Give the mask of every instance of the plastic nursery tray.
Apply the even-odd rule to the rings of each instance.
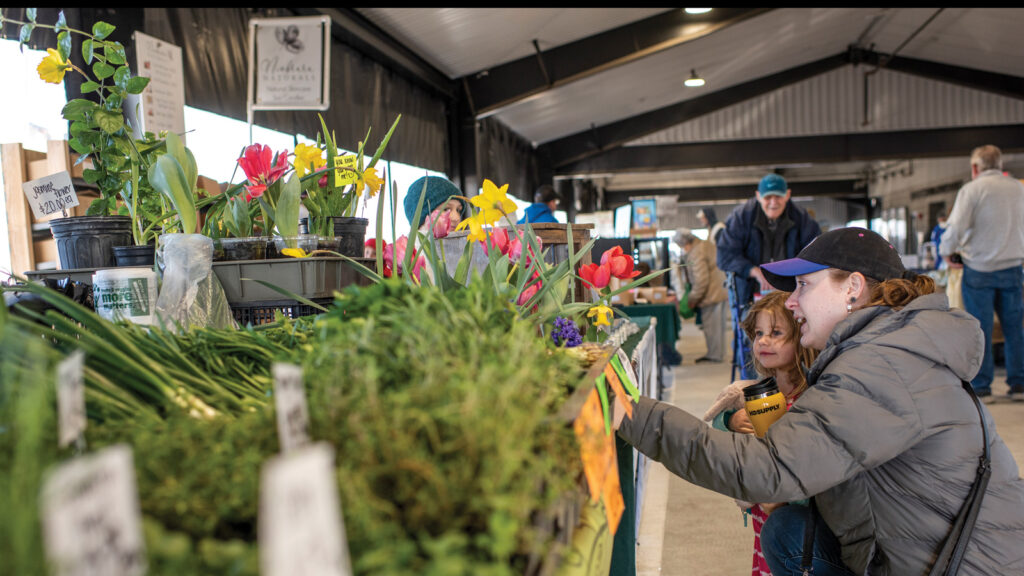
[[[360,273],[351,263],[336,257],[311,257],[299,259],[292,258],[282,259],[221,262],[213,262],[212,268],[224,289],[226,298],[231,305],[252,302],[280,301],[289,297],[253,280],[262,280],[307,299],[333,298],[333,292],[351,284],[368,285],[372,282]],[[29,271],[24,274],[29,280],[40,281],[48,278],[59,279],[69,278],[92,286],[92,275],[102,267],[77,269],[37,271]],[[374,270],[375,263],[374,259],[355,258],[354,260]]]
[[[277,300],[279,301],[251,302],[230,305],[233,316],[240,326],[244,327],[250,324],[254,326],[273,322],[278,311],[285,317],[292,318],[319,314],[323,311],[315,307],[299,303],[293,300]],[[311,301],[328,309],[333,303],[333,298],[323,298],[321,299],[311,299]]]
[[[372,282],[360,273],[352,263],[336,257],[309,257],[311,258],[213,262],[213,268],[224,289],[227,300],[232,304],[281,300],[289,297],[254,280],[261,280],[307,299],[332,298],[334,292],[352,284],[368,285]],[[354,259],[373,270],[375,261],[368,259]]]

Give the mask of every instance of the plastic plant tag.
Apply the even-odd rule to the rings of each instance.
[[[628,397],[617,373],[611,363],[605,365],[604,372],[606,380],[610,385],[615,393],[615,401],[621,404],[627,415],[632,419],[633,411],[632,403]]]
[[[601,496],[607,473],[615,457],[613,437],[605,433],[601,403],[596,389],[592,389],[573,425],[575,434],[579,442],[584,471],[591,499],[597,501]]]
[[[70,174],[65,170],[42,178],[23,183],[22,187],[34,216],[37,220],[50,215],[61,212],[71,207],[79,205],[79,201],[71,180]]]
[[[327,443],[316,443],[267,461],[261,470],[258,533],[260,560],[260,573],[266,576],[316,575],[321,576],[350,576],[352,572],[344,526],[341,514],[335,473],[333,448]]]
[[[623,382],[622,383],[627,389],[633,397],[634,401],[639,401],[639,388],[640,384],[637,375],[634,370],[631,361],[625,352],[621,348],[617,350],[612,361]]]
[[[309,443],[309,419],[304,387],[302,369],[298,366],[276,362],[272,367],[274,382],[274,393],[280,446],[283,454]]]
[[[344,186],[354,183],[359,178],[354,170],[356,167],[357,157],[353,155],[333,157],[334,175],[334,186]],[[353,170],[344,170],[346,168]]]
[[[86,427],[86,412],[83,376],[84,354],[83,350],[77,350],[59,364],[57,368],[58,441],[61,448],[80,442]]]
[[[46,477],[41,492],[41,517],[46,555],[58,576],[100,575],[107,576],[132,576],[144,574],[146,570],[146,553],[141,527],[141,517],[131,447],[121,444],[107,448],[92,455],[76,458],[59,466]]]

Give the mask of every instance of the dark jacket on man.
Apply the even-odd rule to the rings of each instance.
[[[756,198],[751,198],[744,204],[735,208],[726,221],[726,226],[717,243],[717,265],[723,272],[735,274],[737,294],[742,305],[751,301],[758,285],[749,278],[750,269],[763,263],[796,257],[801,249],[821,233],[820,227],[805,211],[789,201],[782,215],[777,221],[774,232],[769,228],[767,219]]]

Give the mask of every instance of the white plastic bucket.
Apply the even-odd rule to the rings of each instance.
[[[99,270],[93,274],[94,309],[101,317],[114,321],[125,319],[137,324],[150,325],[154,322],[154,311],[157,299],[157,276],[153,269],[148,267],[121,267]]]

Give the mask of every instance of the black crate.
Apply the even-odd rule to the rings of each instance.
[[[243,327],[250,324],[254,326],[273,322],[275,318],[275,311],[279,311],[288,318],[295,318],[323,313],[320,309],[292,300],[279,300],[275,301],[263,301],[239,303],[234,303],[230,305],[235,320]],[[333,303],[333,298],[317,298],[309,300],[328,309]]]

